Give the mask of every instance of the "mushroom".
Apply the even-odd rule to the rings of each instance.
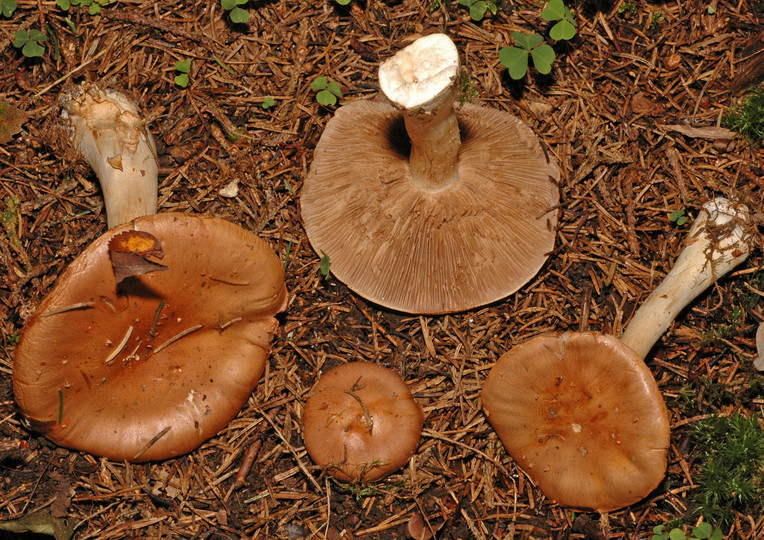
[[[642,359],[615,337],[592,332],[545,334],[513,348],[499,359],[484,384],[481,397],[488,419],[509,453],[522,469],[533,479],[544,494],[564,506],[610,511],[637,502],[658,486],[665,473],[670,434],[667,410],[656,382]]]
[[[746,259],[750,250],[751,233],[748,229],[749,211],[744,205],[734,204],[725,198],[718,197],[704,204],[689,232],[686,245],[680,253],[672,268],[660,284],[648,297],[629,322],[621,338],[623,342],[634,350],[643,359],[681,310],[712,284]]]
[[[118,460],[143,461],[163,459],[189,452],[223,428],[245,403],[263,373],[271,338],[279,323],[273,316],[285,308],[287,295],[283,278],[283,264],[263,240],[238,226],[221,219],[169,213],[140,218],[105,233],[73,261],[27,323],[14,354],[13,386],[16,399],[29,426],[59,445]],[[110,257],[110,243],[127,231],[140,231],[161,243],[162,264],[167,270],[141,274],[143,265],[137,258],[132,275],[118,282]]]
[[[355,101],[338,109],[320,138],[301,195],[302,216],[307,235],[316,252],[329,256],[331,271],[357,293],[382,306],[405,312],[437,314],[465,310],[498,300],[516,291],[538,271],[554,246],[559,171],[542,148],[533,132],[515,117],[505,112],[469,103],[457,107],[459,60],[455,44],[442,33],[422,37],[379,66],[380,87],[390,101]]]
[[[690,231],[687,243],[669,274],[636,312],[621,339],[592,332],[553,334],[538,337],[503,354],[491,370],[482,389],[481,399],[489,421],[513,459],[537,482],[542,492],[562,505],[608,511],[635,503],[657,487],[665,473],[670,434],[668,414],[657,385],[643,359],[678,313],[708,286],[745,259],[750,248],[747,207],[717,198],[704,205]]]
[[[83,85],[62,96],[62,117],[71,142],[77,153],[82,155],[97,175],[103,192],[108,226],[113,228],[138,217],[157,213],[158,185],[158,168],[154,141],[141,116],[137,105],[120,92],[92,85]]]
[[[756,341],[757,352],[757,356],[753,362],[754,367],[759,371],[764,371],[764,322],[759,324],[755,337]]]
[[[313,461],[339,480],[347,482],[369,482],[377,480],[402,467],[416,450],[424,421],[423,409],[414,399],[405,382],[393,371],[365,360],[340,365],[326,372],[319,380],[305,404],[302,421],[305,446]]]

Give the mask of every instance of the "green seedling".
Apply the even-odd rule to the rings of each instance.
[[[335,1],[338,5],[345,6],[349,5],[352,0],[335,0]]]
[[[9,18],[13,15],[17,7],[15,0],[0,0],[0,12],[4,17]]]
[[[617,10],[617,14],[623,16],[623,15],[636,16],[638,12],[636,7],[633,2],[625,2],[619,6]]]
[[[338,99],[342,97],[340,86],[335,81],[329,81],[325,76],[319,76],[310,83],[310,88],[317,92],[316,99],[319,104],[326,106],[331,106],[336,104]]]
[[[687,223],[688,218],[685,214],[685,210],[679,209],[672,212],[669,216],[670,221],[676,225],[681,226]]]
[[[550,30],[549,35],[554,41],[568,40],[572,39],[576,34],[576,23],[572,11],[564,4],[562,0],[550,0],[540,14],[543,19],[547,21],[558,21]]]
[[[543,37],[537,33],[528,34],[514,30],[512,34],[516,46],[502,48],[499,52],[499,60],[507,68],[512,79],[518,80],[524,77],[527,72],[529,57],[533,60],[534,67],[542,74],[547,74],[551,72],[551,66],[555,59],[555,53],[551,46],[545,43]]]
[[[187,87],[189,83],[189,76],[191,68],[191,59],[186,59],[184,60],[176,61],[174,65],[175,69],[179,72],[174,78],[175,84],[183,88]]]
[[[330,270],[330,262],[329,257],[326,253],[322,252],[322,256],[320,260],[319,267],[322,275],[326,278],[329,276]]]
[[[273,97],[269,96],[268,96],[263,99],[262,108],[266,110],[275,106],[275,101]]]
[[[242,24],[248,22],[249,18],[249,12],[239,6],[247,4],[248,0],[221,0],[221,6],[225,11],[229,12],[229,18],[233,23]]]
[[[480,21],[484,18],[486,13],[490,11],[494,16],[497,12],[497,5],[496,0],[459,0],[459,4],[468,8],[469,10],[470,16],[473,21]]]
[[[101,9],[109,4],[111,0],[55,0],[58,7],[64,11],[68,11],[73,6],[78,6],[87,7],[89,15],[94,15],[100,13]]]
[[[764,506],[764,431],[760,425],[756,414],[746,417],[737,413],[729,417],[712,416],[695,424],[692,435],[700,465],[700,471],[697,478],[699,486],[696,498],[700,512],[709,523],[731,524],[735,521],[737,512],[743,515],[753,515]]]
[[[15,35],[13,43],[13,47],[20,48],[23,55],[28,58],[39,57],[45,52],[45,48],[41,43],[47,40],[47,35],[36,29],[30,29],[29,31],[19,30]]]
[[[739,104],[732,107],[722,118],[722,126],[733,130],[739,133],[754,143],[761,143],[764,138],[764,83],[759,83],[748,92]]]
[[[662,13],[662,9],[658,9],[652,14],[650,26],[650,31],[656,31],[660,25],[665,20]]]
[[[663,529],[667,526],[661,525],[654,527],[652,540],[723,540],[723,536],[721,529],[715,528],[707,522],[704,522],[693,528],[689,537],[681,528],[673,528],[667,531]]]
[[[708,5],[707,7],[707,11],[708,15],[715,15],[716,13],[716,8],[711,5]]]

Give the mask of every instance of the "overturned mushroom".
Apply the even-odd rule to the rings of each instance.
[[[25,327],[14,355],[13,385],[16,398],[28,425],[60,445],[119,460],[143,461],[167,458],[191,451],[224,427],[247,400],[263,372],[272,336],[279,322],[273,316],[286,306],[283,266],[268,245],[252,233],[221,219],[167,213],[137,219],[102,235],[69,266]],[[109,245],[125,235],[136,259],[114,258]],[[122,266],[121,282],[115,276],[115,266]]]
[[[138,217],[157,213],[158,185],[158,168],[154,141],[141,116],[137,105],[123,94],[109,89],[102,89],[94,85],[83,85],[62,96],[62,117],[76,152],[82,155],[97,175],[102,189],[109,229]]]
[[[665,472],[670,433],[667,412],[656,383],[642,360],[678,313],[709,285],[745,259],[750,248],[750,234],[747,230],[748,214],[746,207],[718,198],[704,205],[690,232],[687,243],[665,280],[648,298],[629,323],[621,339],[592,332],[555,334],[538,337],[503,354],[491,370],[482,389],[482,402],[488,418],[508,452],[538,484],[542,492],[562,505],[608,511],[635,503],[657,487]]]
[[[303,437],[306,449],[315,463],[325,468],[328,474],[346,482],[370,482],[381,478],[403,466],[417,448],[424,420],[422,408],[414,399],[405,382],[393,371],[369,362],[358,361],[338,366],[324,374],[319,380],[305,404],[303,416]]]
[[[467,103],[457,108],[459,63],[457,49],[447,35],[435,34],[418,39],[379,67],[380,86],[390,101],[355,101],[338,109],[319,140],[301,195],[302,218],[310,241],[316,251],[328,255],[333,273],[357,293],[383,306],[411,313],[444,313],[468,309],[503,298],[520,288],[540,269],[554,245],[559,173],[530,129],[517,118],[503,111]]]

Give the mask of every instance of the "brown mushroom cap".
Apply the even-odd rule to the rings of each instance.
[[[544,335],[514,348],[500,358],[490,372],[482,391],[482,402],[488,418],[510,455],[533,479],[544,494],[564,506],[609,511],[635,503],[649,494],[660,483],[666,470],[669,441],[669,424],[667,410],[655,380],[643,361],[615,337],[591,332]]]
[[[435,314],[465,310],[504,298],[525,284],[542,266],[555,242],[558,169],[550,162],[532,131],[514,116],[502,111],[465,103],[457,112],[462,142],[459,154],[457,180],[447,188],[433,192],[425,191],[410,180],[408,140],[401,112],[387,102],[357,101],[339,108],[326,128],[316,148],[312,165],[303,185],[301,199],[302,216],[308,237],[317,253],[329,256],[332,273],[357,293],[382,306],[406,312]]]
[[[267,244],[252,233],[221,219],[168,213],[138,219],[105,233],[84,251],[60,277],[54,290],[45,298],[25,327],[15,353],[13,372],[14,390],[20,409],[33,428],[60,445],[119,460],[143,461],[167,458],[191,451],[223,428],[245,403],[263,372],[272,334],[279,324],[273,315],[285,308],[286,296],[282,264]],[[167,270],[127,278],[117,286],[107,244],[116,234],[133,229],[149,233],[161,241]]]
[[[414,399],[405,382],[393,371],[369,362],[359,361],[338,366],[323,374],[305,404],[303,415],[303,437],[306,449],[315,463],[326,468],[327,472],[340,480],[349,482],[374,481],[402,467],[416,450],[424,421],[423,409]]]

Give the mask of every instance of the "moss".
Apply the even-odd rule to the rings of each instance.
[[[699,510],[707,521],[712,523],[729,524],[735,520],[735,511],[747,515],[759,515],[764,507],[764,431],[759,424],[759,419],[755,414],[747,417],[737,414],[730,417],[714,416],[697,423],[693,431],[693,437],[700,459],[699,487],[697,495]]]
[[[744,97],[740,103],[730,108],[727,113],[723,116],[722,125],[739,133],[756,144],[761,143],[764,138],[764,84],[759,83]]]

